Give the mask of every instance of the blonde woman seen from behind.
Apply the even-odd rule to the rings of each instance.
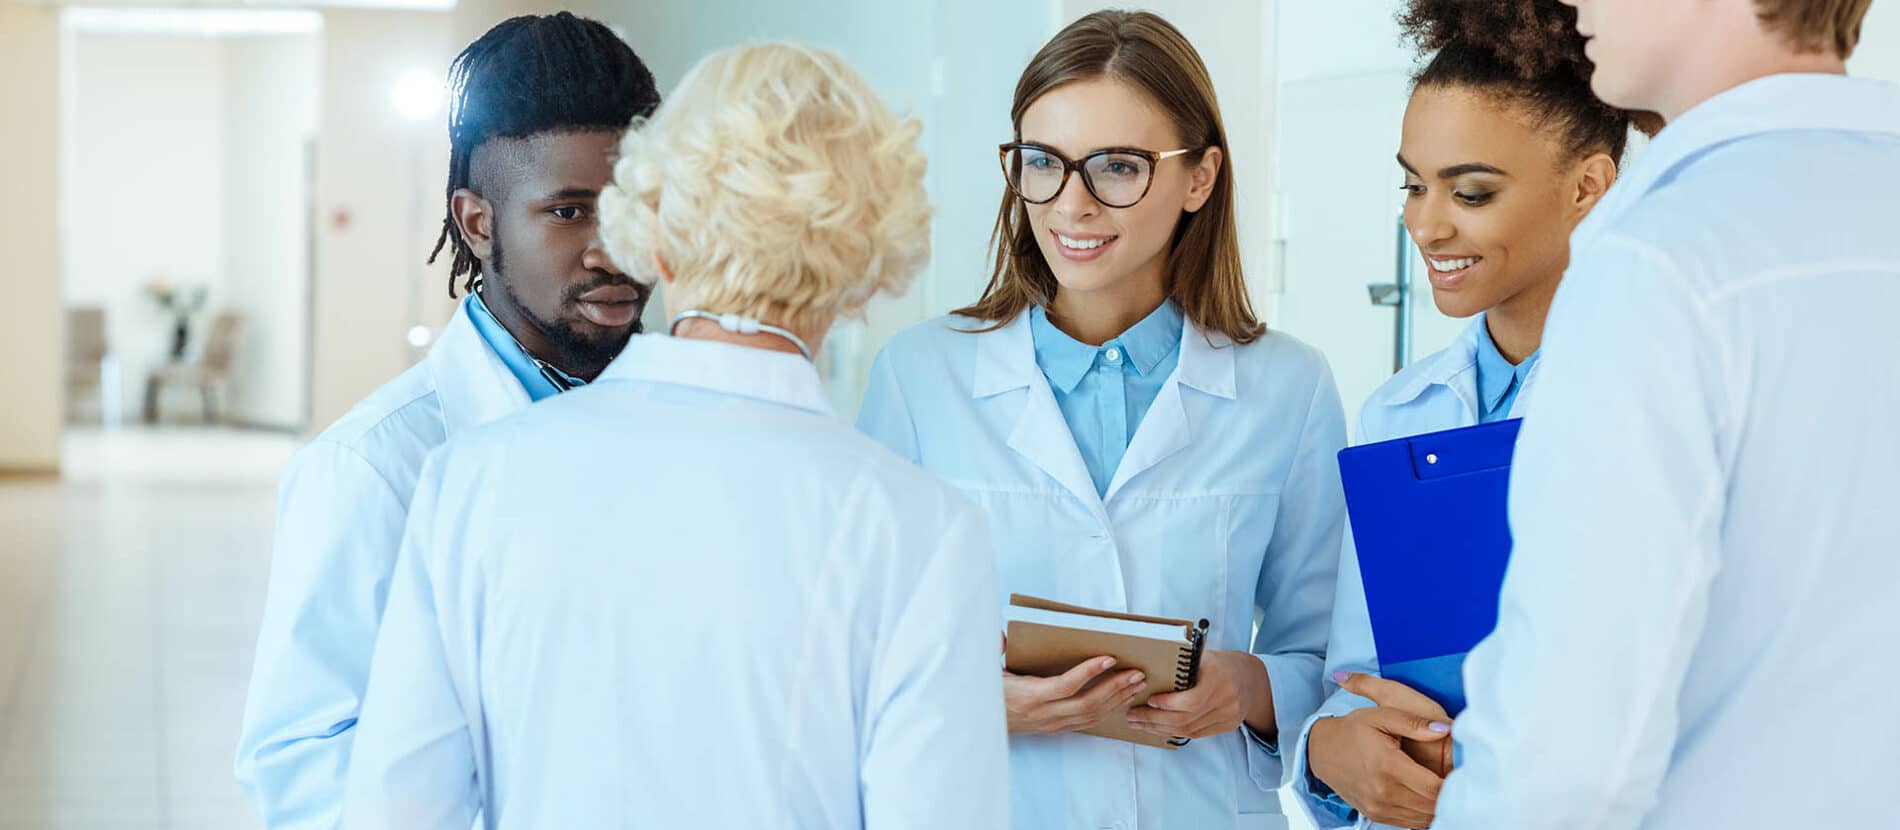
[[[780,43],[718,52],[693,70],[653,119],[625,135],[612,184],[598,199],[602,240],[620,269],[663,290],[675,335],[638,335],[596,382],[453,442],[432,460],[417,498],[374,662],[346,807],[352,827],[466,829],[479,811],[489,828],[618,827],[1005,828],[1005,718],[995,652],[996,582],[982,514],[948,488],[880,448],[831,411],[808,351],[840,315],[856,313],[878,291],[902,291],[927,258],[928,221],[917,122],[892,115],[855,71],[829,52]]]

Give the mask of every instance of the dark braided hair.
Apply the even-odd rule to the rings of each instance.
[[[471,187],[471,160],[478,146],[492,139],[525,137],[552,132],[626,129],[636,117],[650,116],[661,100],[651,72],[624,41],[603,23],[562,12],[548,16],[517,16],[496,25],[459,54],[450,67],[451,101],[449,119],[451,154],[447,194],[449,213],[428,262],[433,264],[445,246],[453,245],[449,294],[456,297],[456,280],[463,277],[463,290],[475,291],[482,265],[463,238],[451,209],[456,191]]]
[[[1581,156],[1602,152],[1621,163],[1632,125],[1651,135],[1662,128],[1662,120],[1653,114],[1619,110],[1600,101],[1589,86],[1595,65],[1585,56],[1585,39],[1576,31],[1577,11],[1556,0],[1411,0],[1399,17],[1401,28],[1422,53],[1436,53],[1414,79],[1417,87],[1460,87],[1504,94],[1508,100],[1519,105],[1542,126],[1558,131],[1571,153]]]

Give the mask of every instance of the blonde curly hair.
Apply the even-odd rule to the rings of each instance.
[[[860,74],[832,52],[800,44],[776,43],[726,49],[703,59],[667,97],[652,119],[635,122],[622,139],[613,179],[598,198],[600,237],[621,271],[651,286],[659,280],[654,254],[662,256],[674,278],[667,286],[677,308],[743,314],[808,332],[824,329],[838,316],[857,316],[876,292],[902,293],[928,260],[930,208],[924,186],[926,159],[917,146],[920,122],[891,113]]]

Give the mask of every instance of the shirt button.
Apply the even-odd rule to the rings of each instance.
[[[1104,353],[1104,357],[1109,363],[1119,362],[1121,355],[1119,350],[1115,348],[1109,348]]]

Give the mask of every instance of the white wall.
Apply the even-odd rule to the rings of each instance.
[[[1149,0],[1136,6],[1157,13],[1181,30],[1198,51],[1212,76],[1227,132],[1235,185],[1242,260],[1256,312],[1263,321],[1270,319],[1275,301],[1277,279],[1272,230],[1277,220],[1271,185],[1274,127],[1279,66],[1272,49],[1279,23],[1280,3],[1257,0]],[[1085,14],[1104,8],[1129,8],[1130,4],[1087,0],[1058,0],[1059,20],[1048,35]]]
[[[1280,9],[1282,35],[1275,48],[1282,81],[1288,83],[1318,79],[1365,75],[1406,69],[1414,63],[1410,47],[1402,42],[1396,19],[1401,0],[1287,0],[1274,2]]]
[[[326,9],[322,41],[316,193],[316,270],[313,276],[314,361],[310,428],[322,429],[372,391],[409,367],[417,357],[404,336],[415,322],[439,324],[448,314],[446,269],[422,266],[442,219],[448,149],[444,114],[424,122],[405,122],[393,107],[393,91],[398,80],[414,71],[444,78],[449,61],[462,44],[449,48],[451,17],[446,13]]]
[[[1850,74],[1900,83],[1900,4],[1889,0],[1872,4],[1864,22],[1861,43],[1849,64]]]
[[[1400,0],[1333,0],[1317,3],[1281,2],[1280,28],[1273,52],[1280,62],[1274,189],[1282,212],[1275,227],[1282,268],[1272,323],[1316,346],[1328,355],[1350,423],[1366,397],[1392,374],[1395,311],[1371,305],[1366,285],[1395,280],[1400,177],[1394,159],[1414,55],[1401,41],[1395,17]],[[1426,355],[1449,341],[1458,324],[1436,313],[1422,280],[1414,282],[1412,356]]]
[[[71,134],[63,142],[73,157],[63,187],[64,294],[67,305],[100,305],[107,310],[109,343],[122,368],[123,400],[136,407],[147,370],[168,358],[172,340],[171,319],[145,293],[146,282],[161,275],[175,283],[207,286],[212,308],[224,301],[224,243],[226,151],[224,47],[216,40],[184,37],[80,33],[74,39]],[[203,316],[194,329],[194,340],[205,329]]]
[[[222,304],[244,315],[245,325],[227,406],[232,417],[240,422],[286,428],[302,427],[307,403],[307,328],[310,222],[308,169],[316,129],[319,38],[313,34],[232,38],[224,41],[226,119],[224,125],[225,162],[222,260],[226,287]]]
[[[0,250],[5,252],[4,266],[0,266],[0,294],[6,297],[8,320],[0,329],[0,353],[11,357],[0,361],[0,388],[5,390],[0,407],[0,471],[57,471],[64,374],[59,359],[49,359],[63,344],[64,328],[59,302],[60,247],[57,243],[60,194],[57,171],[63,158],[59,139],[62,48],[57,8],[0,0],[0,113],[0,182],[5,182],[6,198],[0,198]]]

